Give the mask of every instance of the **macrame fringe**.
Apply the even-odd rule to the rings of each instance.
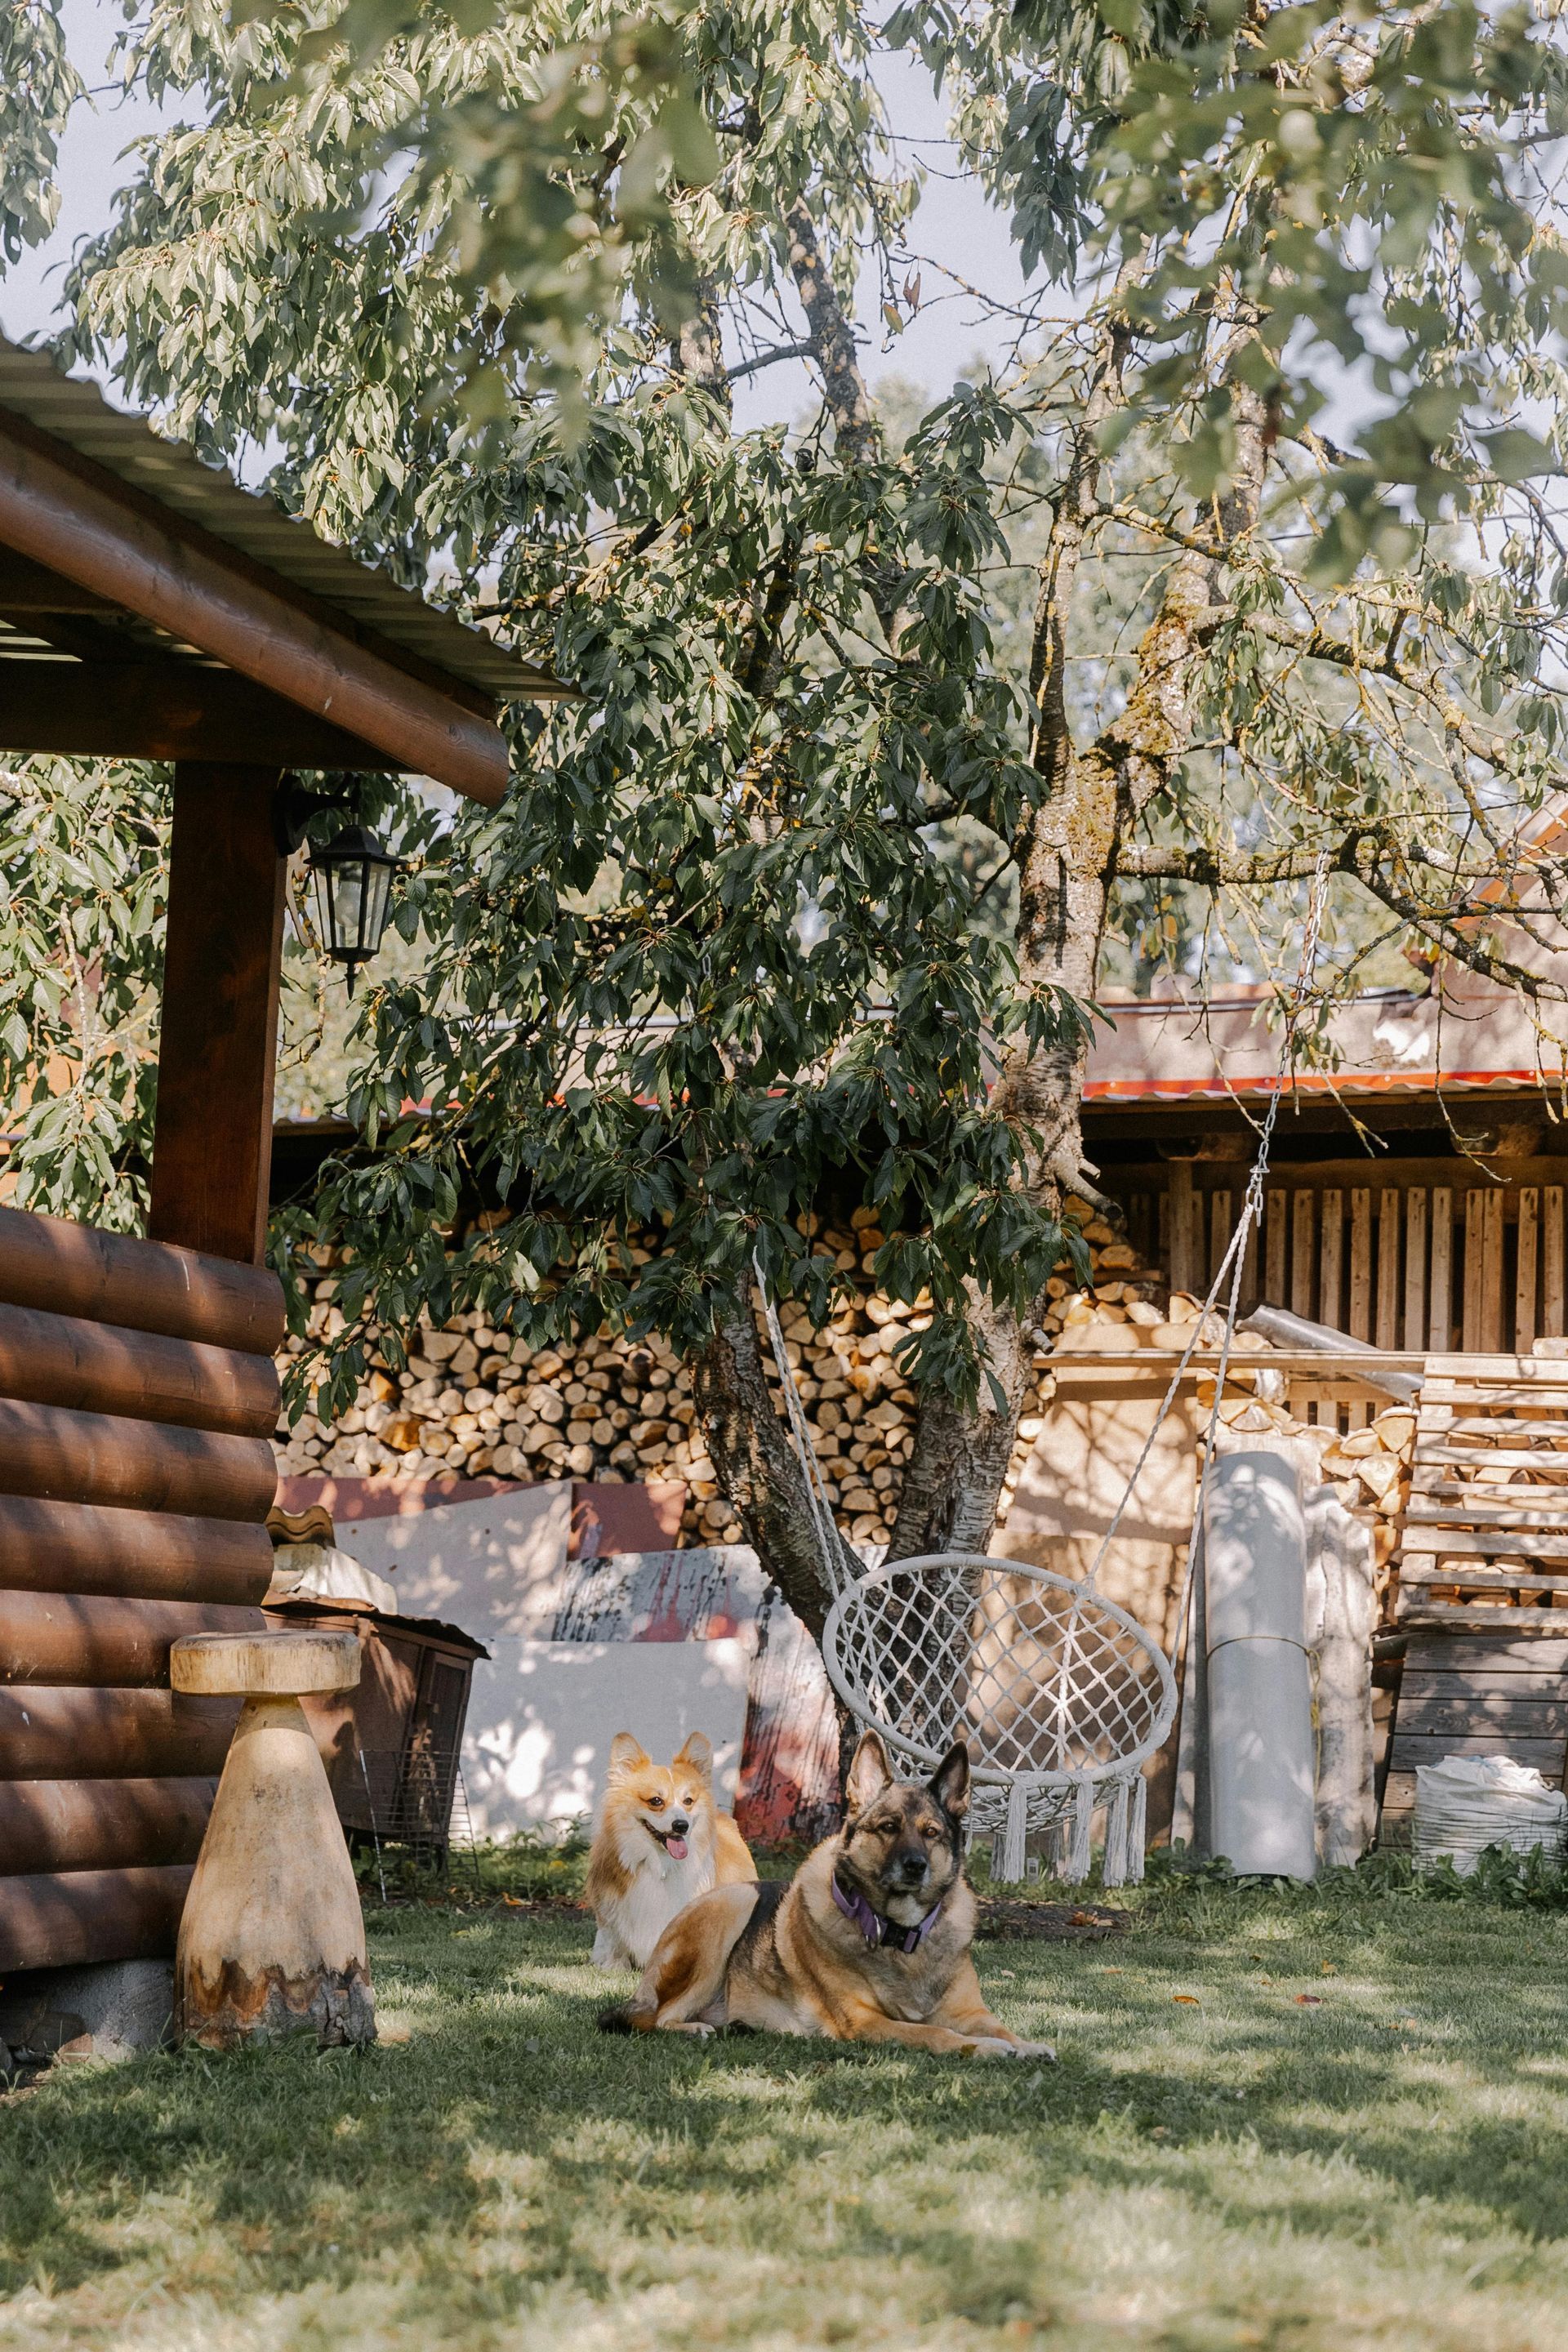
[[[1131,1795],[1126,1780],[1119,1780],[1113,1788],[1107,1805],[1106,1834],[1102,1870],[1102,1884],[1109,1888],[1124,1885],[1127,1874],[1127,1839]]]
[[[1071,1884],[1080,1884],[1089,1877],[1092,1858],[1092,1822],[1095,1801],[1094,1786],[1090,1780],[1085,1779],[1077,1783],[1073,1794],[1066,1874]]]
[[[1147,1782],[1140,1771],[1132,1781],[1128,1842],[1128,1882],[1133,1884],[1142,1884],[1145,1873]]]
[[[1006,1820],[1001,1838],[994,1843],[994,1872],[1005,1883],[1022,1882],[1026,1872],[1027,1790],[1022,1781],[1015,1780],[1008,1791]],[[999,1864],[995,1856],[998,1844],[1000,1848]]]

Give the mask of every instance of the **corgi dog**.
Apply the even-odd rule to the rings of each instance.
[[[669,1766],[655,1765],[632,1734],[622,1730],[611,1744],[606,1790],[595,1825],[584,1894],[598,1926],[592,1958],[600,1969],[645,1968],[666,1927],[689,1901],[721,1885],[754,1884],[758,1872],[731,1815],[717,1811],[712,1791],[712,1745],[702,1733],[691,1733]]]

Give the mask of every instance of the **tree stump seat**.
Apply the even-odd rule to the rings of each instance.
[[[176,1959],[175,2015],[180,2037],[214,2049],[311,2032],[321,2046],[374,2040],[374,2010],[359,1892],[321,1757],[300,1704],[300,1696],[352,1687],[360,1679],[360,1646],[352,1632],[312,1631],[192,1636],[173,1644],[170,1678],[176,1692],[241,1696],[245,1702],[221,1779],[181,1924]]]

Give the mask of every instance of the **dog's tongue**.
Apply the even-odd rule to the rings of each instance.
[[[667,1850],[670,1856],[678,1860],[686,1858],[688,1850],[687,1842],[683,1837],[671,1835],[667,1841]]]

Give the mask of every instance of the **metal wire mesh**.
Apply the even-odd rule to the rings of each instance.
[[[1026,1784],[1035,1827],[1059,1816],[1058,1802],[1086,1780],[1125,1780],[1161,1746],[1173,1718],[1177,1696],[1170,1666],[1158,1647],[1131,1616],[1096,1592],[1043,1568],[968,1553],[923,1556],[873,1571],[848,1587],[834,1604],[823,1633],[823,1652],[828,1677],[850,1713],[880,1731],[891,1749],[929,1770],[955,1738],[966,1740],[973,1761],[978,1814],[992,1816],[1014,1782]]]

